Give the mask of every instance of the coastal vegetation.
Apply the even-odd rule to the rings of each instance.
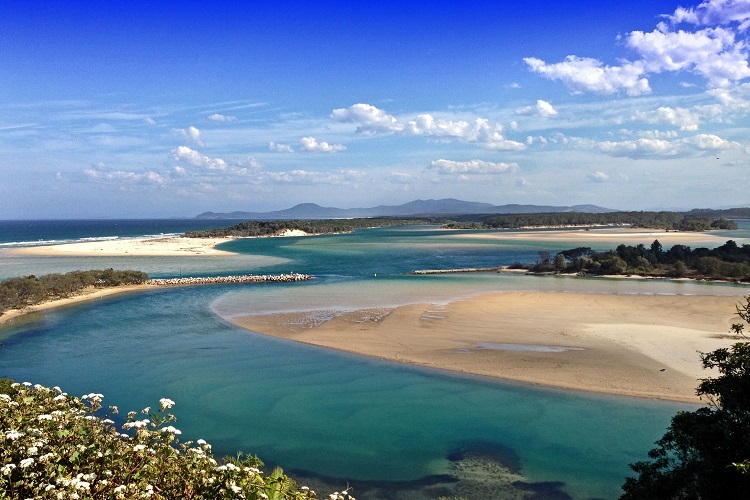
[[[720,217],[713,217],[703,212],[694,213],[670,212],[665,211],[659,212],[622,212],[592,213],[583,213],[573,212],[495,215],[479,216],[457,217],[457,222],[447,223],[445,227],[463,229],[511,229],[541,227],[592,226],[629,226],[643,228],[682,231],[702,231],[722,229],[727,230],[737,229],[737,225],[734,221]]]
[[[573,273],[599,275],[634,275],[656,277],[669,277],[707,279],[729,279],[739,281],[750,281],[750,245],[738,246],[732,239],[715,249],[701,248],[692,249],[688,246],[678,244],[665,251],[657,239],[649,247],[642,244],[635,246],[621,244],[613,250],[598,252],[588,247],[579,247],[559,252],[553,258],[550,252],[540,252],[538,262],[531,265],[518,264],[510,267],[527,269],[532,272]]]
[[[395,218],[388,217],[370,218],[299,220],[275,220],[269,221],[251,220],[239,223],[229,227],[210,230],[185,232],[183,236],[196,238],[274,236],[282,234],[289,230],[296,230],[311,234],[328,234],[352,232],[357,229],[409,225],[438,225],[448,229],[510,229],[544,227],[591,226],[623,226],[680,231],[732,230],[738,227],[735,221],[720,217],[712,217],[703,210],[695,213],[665,212],[624,212],[590,213],[569,212],[493,215],[484,214]]]
[[[228,227],[204,231],[188,231],[182,236],[196,238],[235,237],[274,236],[289,230],[296,230],[311,234],[331,234],[352,232],[356,229],[421,224],[439,224],[443,223],[442,219],[424,218],[356,218],[350,219],[298,220],[286,220],[264,221],[251,220]]]
[[[79,398],[68,395],[57,387],[51,389],[40,385],[12,383],[5,379],[0,381],[0,498],[37,498],[42,499],[73,498],[108,499],[146,498],[306,500],[316,498],[315,492],[306,487],[300,487],[278,467],[269,473],[261,471],[263,464],[257,457],[245,456],[214,458],[210,444],[203,440],[179,442],[181,432],[172,425],[176,418],[167,411],[176,403],[166,398],[160,399],[158,409],[145,408],[139,412],[131,411],[122,419],[116,406],[103,407],[101,394],[88,394]],[[346,490],[329,495],[334,500],[354,500]]]
[[[113,287],[123,285],[144,283],[148,279],[148,275],[140,271],[128,270],[115,270],[110,268],[105,270],[74,271],[62,274],[56,273],[45,275],[38,277],[34,275],[22,277],[16,277],[0,282],[0,316],[5,311],[11,309],[20,309],[50,300],[70,297],[90,287]]]
[[[702,379],[697,389],[697,395],[707,400],[708,405],[692,412],[680,412],[674,416],[667,431],[648,454],[649,459],[631,464],[631,469],[639,475],[627,479],[623,487],[624,493],[621,498],[625,500],[651,498],[717,499],[750,498],[750,342],[745,341],[701,355],[704,368],[715,368],[720,373],[719,377]],[[744,337],[744,323],[750,322],[750,295],[737,309],[738,316],[745,322],[732,325],[732,331]]]

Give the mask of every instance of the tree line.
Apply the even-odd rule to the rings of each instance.
[[[39,277],[32,275],[24,277],[14,277],[0,283],[0,314],[9,309],[19,309],[49,300],[68,297],[90,287],[110,287],[129,284],[140,284],[148,280],[148,275],[140,271],[126,270],[115,270],[110,268],[105,270],[74,271],[62,274],[58,273],[44,275]]]
[[[520,265],[512,266],[526,268],[533,272],[546,272],[575,273],[601,275],[634,275],[664,277],[680,277],[722,279],[730,279],[740,281],[750,281],[750,245],[738,246],[732,239],[715,249],[701,248],[692,249],[688,246],[678,244],[665,251],[659,241],[655,240],[649,247],[642,244],[636,246],[620,244],[615,250],[600,252],[593,251],[590,247],[580,247],[559,252],[553,258],[550,252],[540,252],[538,262],[528,266]]]
[[[721,217],[717,218],[706,215],[702,212],[692,213],[670,212],[666,211],[658,212],[621,212],[603,213],[582,213],[574,212],[531,214],[514,214],[458,217],[456,222],[447,224],[447,227],[454,228],[516,229],[530,227],[583,226],[608,225],[629,225],[635,227],[683,231],[732,230],[738,227],[734,221]]]
[[[351,219],[294,220],[286,220],[264,221],[252,220],[233,225],[229,227],[203,231],[188,231],[182,236],[196,238],[223,237],[231,237],[272,236],[281,233],[286,230],[299,230],[311,234],[330,234],[351,232],[357,229],[422,224],[442,224],[444,220],[433,218],[355,218]]]

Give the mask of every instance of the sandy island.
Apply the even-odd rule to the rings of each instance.
[[[215,248],[218,244],[228,242],[233,238],[197,238],[175,237],[162,237],[158,238],[128,238],[96,241],[80,242],[65,244],[16,248],[8,249],[8,253],[22,255],[59,256],[151,256],[236,255],[231,252],[222,251]]]
[[[460,238],[495,240],[508,240],[515,241],[519,240],[561,242],[602,243],[611,243],[615,246],[621,244],[637,245],[641,243],[648,246],[656,239],[665,247],[670,247],[676,244],[704,244],[711,247],[723,245],[727,240],[735,238],[717,235],[710,232],[687,232],[632,228],[591,227],[593,228],[576,228],[515,231],[511,230],[481,231],[471,234],[462,233],[454,236]],[[745,241],[745,238],[738,238],[737,241]]]
[[[728,334],[730,325],[737,320],[734,309],[743,297],[578,294],[571,293],[498,292],[454,301],[446,305],[415,304],[389,309],[373,309],[345,312],[320,324],[319,314],[308,312],[245,316],[232,319],[235,324],[256,332],[305,343],[399,362],[561,388],[689,402],[700,402],[695,393],[698,378],[716,375],[702,369],[698,352],[706,352],[738,342],[738,338]]]

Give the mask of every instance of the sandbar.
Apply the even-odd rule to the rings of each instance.
[[[174,236],[174,237],[142,238],[121,238],[109,240],[101,240],[42,246],[38,246],[8,249],[7,253],[22,255],[57,256],[193,256],[198,255],[202,256],[237,255],[233,253],[215,249],[217,245],[231,240],[233,238],[190,238]]]
[[[613,245],[626,244],[634,245],[639,244],[650,245],[656,238],[665,247],[670,247],[677,244],[703,244],[714,247],[722,245],[728,240],[733,238],[719,235],[709,232],[697,232],[654,230],[639,228],[629,228],[594,227],[590,228],[574,228],[518,231],[518,230],[479,231],[475,233],[464,233],[453,235],[458,238],[490,240],[515,240],[560,242],[603,243],[612,243]],[[745,241],[745,238],[735,238],[739,241]]]
[[[231,322],[255,332],[313,345],[410,364],[559,388],[696,403],[701,402],[694,392],[699,379],[717,375],[702,368],[699,352],[708,352],[743,340],[728,333],[732,323],[737,322],[736,307],[743,297],[589,294],[533,292],[495,292],[455,300],[446,304],[416,303],[393,308],[376,308],[340,312],[329,320],[316,311],[234,317]]]

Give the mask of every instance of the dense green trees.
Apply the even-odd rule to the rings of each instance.
[[[281,233],[285,230],[300,230],[310,234],[329,234],[350,232],[357,229],[406,225],[443,224],[446,220],[433,218],[408,218],[404,219],[390,218],[357,218],[353,219],[298,220],[258,221],[254,220],[243,222],[229,227],[205,231],[193,231],[187,232],[182,236],[199,238],[212,237],[228,237],[273,236]]]
[[[476,227],[477,222],[481,222],[484,228],[563,227],[568,226],[621,225],[629,225],[637,227],[685,231],[703,231],[719,229],[737,229],[737,224],[733,221],[701,214],[673,212],[619,212],[597,213],[564,212],[560,213],[487,215],[481,216],[474,215],[456,217],[458,222],[449,225],[455,228],[465,228]]]
[[[702,379],[697,390],[698,395],[710,404],[693,412],[680,412],[674,417],[665,435],[656,443],[657,447],[649,452],[649,460],[630,465],[639,476],[625,480],[623,499],[750,499],[750,406],[750,342],[740,342],[732,346],[701,355],[704,368],[718,368],[719,377]],[[750,295],[738,309],[738,314],[744,322],[750,321]],[[733,331],[742,335],[745,324],[739,323],[732,326]]]
[[[103,287],[142,283],[149,278],[147,274],[139,271],[106,269],[106,270],[75,271],[63,274],[56,273],[37,277],[33,275],[24,277],[14,277],[0,283],[0,315],[4,311],[10,309],[17,309],[40,303],[45,300],[63,298],[73,295],[90,286]]]
[[[655,240],[648,248],[642,244],[635,246],[621,244],[614,250],[603,252],[596,252],[586,246],[559,252],[554,259],[554,266],[549,259],[527,267],[534,272],[551,272],[582,273],[604,275],[617,275],[628,274],[664,277],[685,277],[719,279],[728,279],[744,281],[750,281],[750,245],[738,246],[732,239],[715,249],[701,248],[692,249],[684,245],[676,245],[665,251],[659,241]]]

